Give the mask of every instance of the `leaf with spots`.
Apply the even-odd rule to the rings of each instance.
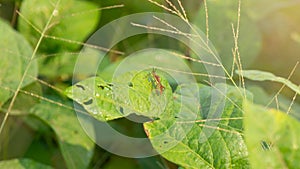
[[[113,90],[112,92],[113,85],[110,83],[105,82],[105,81],[98,77],[92,77],[94,78],[89,78],[80,82],[77,83],[66,90],[65,93],[67,96],[75,101],[85,108],[91,116],[92,116],[96,119],[102,121],[107,121],[123,117],[122,110],[121,106],[116,106],[116,102],[113,99]],[[120,112],[119,112],[117,108],[120,108]]]
[[[99,77],[90,78],[77,83],[65,91],[66,95],[84,107],[89,113],[93,117],[101,121],[107,121],[123,117],[132,114],[141,115],[152,118],[159,118],[164,112],[172,110],[172,90],[167,80],[163,78],[157,71],[154,76],[152,71],[145,71],[137,73],[133,71],[134,72],[129,72],[114,78],[113,82],[111,83],[106,82]]]
[[[299,168],[298,160],[300,159],[300,140],[299,135],[300,123],[295,119],[289,116],[285,113],[278,111],[274,109],[268,109],[255,105],[251,103],[247,102],[245,105],[245,137],[246,143],[249,153],[249,157],[251,164],[253,168]]]

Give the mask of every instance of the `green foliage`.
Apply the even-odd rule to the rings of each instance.
[[[299,168],[299,165],[297,161],[300,157],[300,140],[298,135],[300,126],[299,122],[282,112],[271,109],[266,109],[259,106],[254,105],[250,103],[245,103],[245,137],[247,146],[249,153],[249,157],[251,164],[251,168]]]
[[[288,115],[300,119],[299,108],[296,98],[292,100],[282,95],[276,96],[276,103],[269,106],[280,110],[267,109],[255,104],[269,105],[269,100],[273,99],[262,88],[250,87],[243,89],[238,87],[225,84],[212,84],[208,86],[198,83],[187,83],[192,77],[203,82],[202,72],[190,72],[186,63],[194,70],[201,70],[204,64],[211,66],[221,66],[196,60],[188,47],[173,40],[168,40],[158,35],[143,35],[129,38],[114,46],[114,49],[122,51],[127,55],[139,48],[163,46],[171,46],[169,52],[157,49],[152,49],[134,56],[135,63],[144,62],[150,56],[163,56],[164,60],[148,61],[141,71],[130,71],[117,76],[114,74],[122,64],[126,56],[120,56],[114,53],[107,54],[91,48],[80,51],[86,45],[85,41],[98,27],[127,14],[145,11],[164,11],[160,6],[138,0],[97,1],[61,0],[18,0],[12,1],[20,11],[11,21],[11,26],[0,18],[0,49],[1,53],[0,72],[0,118],[5,116],[3,112],[9,113],[9,117],[14,116],[0,134],[0,160],[0,168],[66,168],[70,169],[101,168],[109,169],[120,168],[164,168],[196,169],[203,168],[298,168],[297,161],[300,157],[298,133],[299,122]],[[91,116],[95,121],[107,122],[114,128],[125,133],[147,137],[159,156],[139,159],[130,159],[116,156],[99,148],[86,134],[77,118]],[[233,51],[235,44],[232,27],[237,28],[238,1],[223,1],[207,1],[209,23],[209,38],[215,46],[221,57],[224,68],[228,69],[233,63]],[[278,0],[279,5],[273,5],[271,9],[261,11],[271,0],[264,0],[260,2],[245,1],[249,5],[241,12],[238,47],[243,66],[249,66],[259,53],[263,46],[261,32],[257,22],[283,6],[292,4]],[[183,12],[182,5],[186,10],[189,20],[205,32],[206,20],[205,7],[202,1],[185,1],[181,4],[176,0],[165,1],[155,0],[166,7]],[[286,79],[267,72],[251,70],[236,71],[240,76],[257,81],[272,81],[282,83],[300,95],[300,90],[297,85]],[[22,131],[33,137],[29,141],[13,140],[10,135]],[[147,119],[141,124],[130,124],[124,117],[136,115]],[[124,3],[124,9],[102,12],[101,7]],[[13,149],[23,148],[16,156],[8,145],[19,143]],[[292,40],[299,43],[298,31],[290,35]],[[173,56],[173,50],[177,53],[191,54],[192,59],[187,56]],[[169,74],[171,72],[183,78],[180,82]],[[84,69],[79,72],[73,72],[76,64]],[[175,34],[178,29],[166,24]],[[17,125],[23,128],[17,132],[14,131]],[[18,90],[16,98],[12,98],[13,93]],[[98,68],[92,63],[99,63],[102,61]],[[93,73],[89,70],[99,70]],[[71,81],[77,82],[71,86]],[[4,13],[0,11],[0,17]],[[68,98],[73,99],[73,103]]]
[[[107,121],[126,116],[133,113],[153,118],[157,118],[161,116],[160,114],[166,111],[171,111],[172,101],[172,91],[170,86],[166,79],[158,73],[151,71],[147,71],[134,74],[134,72],[130,72],[113,79],[114,83],[110,83],[106,82],[99,77],[87,79],[76,84],[65,91],[66,95],[81,105],[95,118],[102,121]],[[159,82],[154,79],[159,77],[160,81]]]
[[[138,114],[150,117],[156,118],[161,117],[164,112],[168,111],[172,111],[172,97],[172,90],[167,80],[162,76],[154,70],[150,71],[142,72],[135,74],[132,79],[129,83],[131,83],[133,87],[129,90],[129,94],[130,106],[135,110],[137,110]],[[124,94],[126,93],[121,93]]]
[[[97,78],[90,78],[80,82],[73,86],[69,88],[65,91],[66,95],[81,105],[95,118],[101,121],[106,121],[116,119],[124,116],[116,109],[115,103],[116,104],[113,99],[113,95],[112,86],[111,84],[104,81],[100,78],[96,77]]]
[[[47,169],[52,169],[52,167],[45,165],[29,159],[11,159],[13,160],[0,161],[0,168],[11,169],[29,169],[27,168],[34,169],[42,169],[40,168]]]
[[[21,11],[23,17],[20,18],[18,27],[20,31],[33,46],[37,45],[38,42],[41,37],[44,38],[42,34],[46,25],[50,21],[49,25],[46,32],[46,35],[51,36],[50,38],[45,37],[38,50],[48,53],[58,52],[64,50],[72,50],[76,49],[81,45],[77,44],[81,42],[96,28],[98,20],[100,16],[97,8],[99,7],[89,2],[82,1],[68,0],[59,1],[37,0],[26,0],[22,2]],[[74,41],[78,43],[68,43],[65,41]],[[59,39],[63,39],[62,41],[53,39],[52,37]],[[95,10],[94,13],[90,11]],[[52,20],[49,20],[51,16]]]
[[[90,2],[71,0],[64,0],[57,3],[47,0],[25,0],[22,4],[20,10],[22,14],[18,21],[18,29],[34,47],[38,45],[38,41],[41,40],[41,43],[38,48],[39,54],[39,72],[41,75],[45,75],[49,77],[55,77],[60,76],[63,78],[67,78],[72,75],[76,61],[77,55],[76,53],[81,46],[82,43],[97,26],[100,15],[100,11],[98,6]],[[46,31],[42,35],[42,33],[47,25]],[[89,58],[96,56],[99,54],[95,54]],[[49,18],[53,18],[50,21]],[[31,10],[33,8],[36,10]]]
[[[223,166],[238,168],[243,167],[248,169],[247,153],[241,133],[238,132],[242,130],[242,123],[235,120],[224,120],[211,123],[212,127],[216,129],[208,140],[199,144],[200,134],[205,126],[202,122],[206,122],[206,117],[209,112],[211,92],[213,88],[207,87],[201,85],[199,92],[201,103],[204,107],[198,114],[199,109],[189,102],[183,102],[183,108],[180,109],[180,100],[175,100],[175,106],[165,106],[170,109],[165,109],[159,117],[162,119],[145,123],[144,128],[154,147],[158,151],[166,158],[171,161],[188,168],[197,168],[201,167],[209,168],[213,167],[217,168]],[[68,95],[74,100],[85,107],[94,117],[95,106],[99,109],[97,114],[102,113],[113,116],[109,118],[96,117],[98,120],[109,120],[121,117],[116,111],[116,107],[119,107],[120,102],[113,101],[112,93],[114,93],[114,84],[109,85],[99,78],[90,78],[75,85],[67,90]],[[116,92],[120,86],[124,92],[117,92],[120,98],[124,98],[129,97],[130,103],[126,105],[126,103],[121,103],[125,106],[132,107],[137,114],[143,115],[151,118],[158,112],[148,107],[150,103],[154,104],[156,100],[151,100],[151,96],[158,100],[161,95],[160,91],[157,91],[157,86],[153,85],[151,80],[153,71],[147,71],[134,74],[129,72],[127,76],[122,76],[122,79],[130,79],[123,85],[116,87]],[[243,115],[241,107],[242,107],[243,98],[237,89],[231,87],[226,96],[232,99],[226,102],[222,118],[241,118]],[[85,104],[91,98],[93,90],[91,86],[95,87],[98,97],[94,98],[98,104],[89,107]],[[191,85],[183,85],[176,90],[174,98],[182,98],[180,91],[189,89]],[[165,87],[162,96],[167,95],[168,89],[166,81],[160,76]],[[200,122],[188,121],[197,116],[195,120]],[[217,127],[224,128],[224,131],[217,129]],[[113,105],[105,106],[108,103],[114,103]],[[173,97],[169,97],[169,102],[173,100]],[[76,95],[71,93],[73,88],[73,93],[79,93]],[[178,111],[180,110],[185,112],[182,114]],[[129,90],[129,95],[124,88]],[[190,156],[186,159],[187,152]],[[109,107],[109,109],[103,110],[105,107]],[[185,131],[189,131],[185,137]],[[128,76],[132,76],[132,81]],[[110,96],[110,98],[105,98],[105,96]],[[218,155],[218,159],[213,158]],[[163,136],[155,137],[162,134]],[[159,104],[156,108],[160,108]],[[128,87],[129,82],[131,87]],[[163,104],[163,101],[158,102]],[[91,92],[88,94],[85,92]]]
[[[32,53],[33,53],[32,49],[24,37],[14,30],[4,21],[0,18],[0,29],[1,39],[0,43],[1,57],[0,68],[1,66],[0,77],[0,84],[2,88],[0,94],[0,108],[12,95],[12,91],[16,90],[19,84],[23,77],[23,75],[26,69],[27,65],[29,66],[26,76],[25,75],[21,88],[33,82],[38,73],[36,60],[31,61]],[[11,90],[4,90],[3,87]]]
[[[165,158],[186,168],[249,168],[249,165],[247,157],[248,155],[246,147],[243,140],[242,134],[238,132],[242,129],[242,123],[236,123],[235,120],[214,121],[210,123],[203,124],[210,119],[203,118],[204,114],[208,114],[209,109],[205,108],[200,110],[195,122],[185,119],[180,119],[170,118],[166,120],[162,120],[145,123],[145,129],[155,149],[162,154]],[[222,118],[226,119],[234,117],[242,117],[243,115],[240,108],[243,100],[240,95],[237,89],[230,87],[230,89],[226,95],[235,101],[233,103],[228,101],[227,100],[224,110],[222,114]],[[212,89],[211,87],[203,86],[201,84],[199,92],[200,100],[202,106],[205,107],[210,104],[210,99],[206,99],[212,96],[210,93]],[[185,102],[183,106],[190,111],[191,114],[198,110],[195,110],[195,105],[189,105]],[[209,135],[203,130],[207,127],[213,129],[213,133]],[[208,140],[201,142],[202,138],[203,137]],[[219,127],[225,130],[218,130]],[[212,108],[216,106],[218,106],[216,103]],[[181,86],[187,88],[189,86]],[[188,128],[190,131],[186,133]],[[184,108],[184,113],[187,113]]]
[[[59,145],[63,155],[68,168],[77,168],[79,169],[88,167],[90,161],[93,154],[94,143],[90,139],[85,133],[77,120],[77,117],[74,111],[67,109],[63,107],[59,107],[51,103],[47,102],[42,102],[36,105],[31,109],[31,113],[38,117],[50,126],[52,127],[58,138]],[[64,101],[65,105],[70,105],[70,104]]]

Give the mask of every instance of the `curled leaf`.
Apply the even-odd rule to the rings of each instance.
[[[285,84],[287,86],[294,91],[299,94],[300,94],[300,87],[299,87],[287,79],[280,77],[276,76],[273,74],[269,72],[267,72],[256,70],[246,70],[238,71],[237,69],[236,73],[240,75],[242,75],[247,78],[251,80],[260,81],[273,81]]]

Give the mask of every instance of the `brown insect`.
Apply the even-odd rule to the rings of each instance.
[[[165,88],[163,85],[162,85],[160,76],[156,74],[156,70],[154,68],[151,73],[148,74],[148,81],[152,83],[152,87],[158,90],[160,94],[162,94]]]

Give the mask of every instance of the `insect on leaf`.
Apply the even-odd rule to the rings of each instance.
[[[249,152],[249,158],[253,168],[299,168],[299,165],[297,161],[300,157],[300,140],[299,136],[300,123],[293,118],[289,117],[286,113],[278,111],[274,109],[266,109],[262,107],[247,102],[244,107],[245,113],[245,118],[244,122],[245,130],[245,137],[247,148]]]

